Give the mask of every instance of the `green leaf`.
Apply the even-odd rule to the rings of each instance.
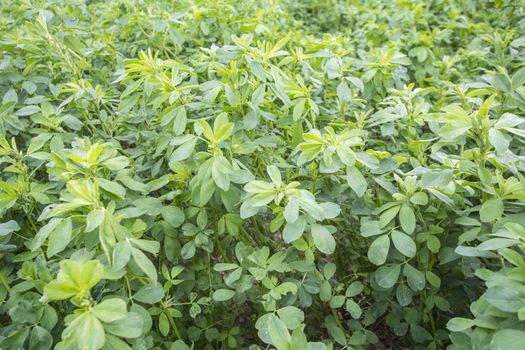
[[[95,209],[91,211],[90,211],[88,215],[86,217],[86,226],[85,230],[86,232],[90,232],[97,228],[103,222],[105,214],[104,210],[99,209]]]
[[[235,295],[235,291],[230,290],[226,289],[217,289],[213,294],[213,300],[221,302],[224,301],[226,301],[230,299]]]
[[[381,213],[379,223],[380,221],[380,227],[383,228],[387,226],[396,216],[399,212],[401,208],[400,204],[395,206],[390,208]]]
[[[388,235],[382,235],[374,240],[370,246],[367,254],[368,258],[373,264],[377,265],[381,265],[385,262],[388,255],[389,250],[390,246],[390,239]]]
[[[404,255],[408,257],[414,257],[416,253],[416,245],[412,238],[405,234],[399,231],[393,230],[391,234],[393,244],[398,251]]]
[[[293,330],[293,331],[291,339],[291,350],[300,350],[307,349],[308,345],[308,342],[306,336],[302,330],[302,327],[298,327]]]
[[[165,313],[161,313],[159,316],[159,328],[161,335],[165,337],[168,335],[170,328],[170,326],[168,318]]]
[[[362,282],[358,281],[353,281],[348,287],[345,293],[345,296],[348,297],[353,297],[359,294],[363,291],[364,287]]]
[[[286,221],[291,224],[296,223],[297,223],[299,215],[299,204],[298,202],[294,197],[290,198],[284,210],[283,215]],[[272,194],[271,193],[272,200],[274,195]]]
[[[0,236],[5,236],[12,232],[14,232],[20,230],[20,228],[17,222],[13,220],[11,220],[3,224],[2,222],[0,225]]]
[[[484,202],[479,212],[480,216],[480,220],[483,222],[491,222],[501,217],[504,211],[504,206],[503,201],[499,198],[493,198]]]
[[[140,209],[146,214],[150,216],[156,216],[160,214],[161,214],[163,208],[162,203],[158,198],[150,197],[144,197],[136,200],[133,203],[136,207]]]
[[[127,343],[120,339],[112,335],[108,334],[106,334],[106,342],[104,346],[104,350],[131,350],[131,348]]]
[[[139,267],[152,281],[156,282],[157,280],[157,271],[154,265],[142,251],[136,248],[131,248],[131,253],[133,258],[135,262]]]
[[[187,123],[187,115],[186,110],[183,106],[179,108],[178,107],[173,124],[173,131],[176,135],[180,135],[185,131]]]
[[[336,243],[332,235],[324,226],[317,224],[311,224],[311,231],[314,243],[318,250],[326,254],[331,254],[334,252]]]
[[[419,205],[426,205],[428,202],[428,196],[423,192],[418,192],[416,193],[410,197],[410,201],[414,204]]]
[[[357,195],[358,197],[362,197],[365,193],[367,188],[367,182],[365,178],[362,174],[356,167],[352,166],[348,166],[346,172],[347,180],[348,184]]]
[[[376,157],[371,154],[367,152],[356,152],[356,157],[358,161],[359,161],[366,166],[371,169],[377,169],[379,166],[379,161]]]
[[[130,242],[132,246],[134,246],[143,251],[148,252],[152,254],[157,254],[160,250],[160,246],[159,242],[153,240],[137,239],[132,238],[128,240]]]
[[[472,327],[474,325],[474,321],[470,319],[458,317],[455,317],[448,321],[447,326],[446,324],[447,329],[453,332],[461,332]]]
[[[274,165],[271,165],[267,167],[267,172],[271,179],[273,183],[276,187],[278,187],[282,185],[282,181],[281,174],[278,168]]]
[[[404,284],[400,284],[396,289],[396,297],[399,304],[404,307],[404,306],[408,306],[412,301],[412,296],[413,298],[412,291]]]
[[[104,328],[99,320],[95,316],[92,312],[85,312],[76,316],[76,317],[68,326],[64,331],[62,336],[65,338],[69,338],[74,339],[79,349],[94,350],[99,350],[105,343],[106,338]]]
[[[96,181],[99,186],[104,190],[120,199],[124,199],[126,195],[126,188],[114,181],[110,181],[106,179],[98,178],[97,177]]]
[[[491,348],[499,350],[518,350],[522,348],[523,339],[525,339],[525,331],[516,329],[504,329],[496,332],[493,337],[490,343]]]
[[[183,143],[171,154],[170,158],[170,162],[176,162],[185,160],[190,157],[190,156],[193,152],[197,141],[197,138],[192,137]]]
[[[402,228],[406,233],[411,234],[414,232],[416,224],[415,216],[413,211],[411,207],[405,204],[403,204],[399,212],[399,217],[400,223]]]
[[[183,211],[179,208],[175,206],[164,206],[161,210],[161,214],[163,219],[174,228],[176,228],[180,226],[184,223],[185,219],[185,215]]]
[[[304,312],[298,308],[293,306],[287,306],[276,310],[277,314],[282,321],[286,324],[286,326],[289,330],[293,330],[300,326],[304,321]]]
[[[233,270],[238,268],[239,267],[237,264],[229,263],[218,263],[214,265],[214,270],[217,271],[221,272]]]
[[[289,333],[285,323],[276,316],[272,315],[268,321],[268,332],[271,339],[272,345],[274,345],[277,350],[289,350],[289,345],[291,341],[291,337]]]
[[[138,313],[132,312],[128,312],[125,317],[104,325],[104,328],[107,332],[120,337],[127,338],[136,338],[142,335],[143,320],[142,318]]]
[[[341,295],[336,295],[338,296],[333,296],[330,300],[329,306],[332,308],[340,308],[345,302],[345,297]]]
[[[502,132],[494,128],[490,128],[492,129],[489,129],[489,138],[490,142],[494,147],[498,155],[499,154],[503,154],[508,150],[510,145],[510,141],[506,138]]]
[[[291,223],[287,223],[284,227],[283,232],[283,239],[286,243],[290,243],[293,242],[301,237],[305,229],[307,222],[306,218],[300,218]]]
[[[378,269],[375,273],[375,278],[379,286],[383,288],[388,289],[394,286],[398,279],[401,270],[401,266],[399,264],[395,264],[390,266],[383,266]]]
[[[30,247],[31,251],[35,251],[43,245],[43,244],[49,236],[55,229],[58,225],[59,226],[63,219],[53,218],[47,224],[40,228],[40,229],[28,245]]]
[[[320,286],[319,294],[321,301],[325,302],[329,301],[332,297],[332,291],[331,284],[327,281],[323,281],[321,285]]]
[[[226,113],[222,113],[217,116],[214,123],[213,136],[215,142],[219,143],[229,138],[233,131],[234,123],[230,123],[228,119],[228,115]]]
[[[371,220],[369,221],[365,221],[361,223],[361,231],[360,229],[361,236],[365,237],[369,237],[379,235],[382,233],[381,227],[379,221],[375,221]]]
[[[428,282],[433,286],[437,288],[439,288],[441,284],[441,280],[436,274],[431,271],[427,271],[425,275]]]
[[[122,269],[126,266],[129,261],[131,257],[131,247],[128,241],[122,241],[115,244],[113,248],[112,259],[112,271],[114,272],[118,271]]]
[[[330,315],[325,318],[325,325],[331,337],[340,345],[344,345],[347,343],[346,334],[339,326],[336,321],[334,317],[335,316]]]
[[[32,105],[27,105],[29,106],[25,106],[18,110],[15,114],[20,117],[25,116],[33,115],[34,114],[40,112],[40,108],[38,106]]]
[[[405,264],[404,267],[403,272],[405,276],[406,277],[407,277],[408,284],[411,289],[415,291],[420,291],[424,289],[426,282],[425,276],[423,272],[419,271],[409,264]]]
[[[50,233],[49,238],[47,253],[48,257],[51,257],[63,251],[67,246],[70,242],[72,237],[72,222],[70,218],[66,218]]]
[[[141,289],[134,294],[133,297],[137,301],[149,304],[153,304],[157,303],[161,301],[165,294],[161,284],[157,283],[153,284],[149,284],[145,286],[141,287]]]
[[[503,248],[511,247],[516,245],[520,242],[519,241],[514,239],[498,238],[493,238],[485,241],[480,244],[477,248],[477,249],[482,250],[495,250]]]
[[[51,348],[53,344],[53,338],[47,329],[44,328],[37,325],[35,325],[31,331],[30,336],[29,344],[28,350],[47,350]]]
[[[100,303],[96,305],[92,308],[92,312],[96,318],[103,322],[112,322],[121,319],[125,317],[127,313],[126,304],[122,299],[116,298],[110,298],[112,299],[107,299]]]
[[[195,244],[193,241],[189,241],[191,242],[188,242],[182,247],[181,252],[181,257],[184,259],[190,259],[195,255],[196,249]]]
[[[351,98],[351,92],[349,88],[347,83],[344,81],[342,81],[337,87],[337,95],[340,100],[344,103],[346,103],[350,102]]]
[[[445,187],[452,181],[453,173],[450,169],[445,169],[440,171],[433,171],[425,172],[422,176],[420,185],[425,188],[441,187]]]
[[[49,140],[53,135],[51,134],[40,134],[31,140],[31,143],[28,148],[27,153],[29,154],[34,153],[42,148]]]
[[[190,350],[190,348],[181,340],[176,340],[171,346],[170,350]]]
[[[228,191],[230,186],[230,179],[229,174],[233,171],[231,165],[225,157],[221,156],[215,156],[212,165],[211,170],[213,179],[216,185],[224,191]]]
[[[334,275],[336,271],[336,265],[332,263],[328,263],[324,265],[323,270],[323,274],[326,280],[330,280]]]
[[[60,262],[60,270],[56,279],[47,284],[44,289],[44,295],[47,300],[61,300],[76,296],[84,297],[89,296],[89,290],[97,284],[104,274],[104,266],[97,260],[84,261],[64,260]]]
[[[411,324],[410,327],[410,333],[415,342],[420,343],[424,343],[424,342],[432,339],[432,335],[424,328],[416,324]]]
[[[525,84],[525,67],[522,67],[522,68],[515,72],[512,77],[512,89],[514,90],[521,86]]]
[[[362,310],[360,306],[354,301],[351,299],[347,299],[345,304],[345,308],[355,320],[360,318],[362,314]]]

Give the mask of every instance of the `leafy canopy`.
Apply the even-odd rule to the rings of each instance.
[[[525,339],[525,4],[524,0],[398,0],[262,0],[100,1],[2,0],[0,18],[0,349],[115,350],[265,349],[288,350],[378,349],[518,350]]]

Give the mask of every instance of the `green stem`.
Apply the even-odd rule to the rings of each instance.
[[[219,253],[225,262],[230,263],[230,260],[224,251],[219,241],[217,232],[214,233],[214,238],[215,244]]]
[[[162,300],[160,303],[165,315],[166,315],[171,326],[175,332],[176,335],[179,340],[182,340],[179,330],[165,303]]]
[[[251,218],[252,224],[257,234],[258,239],[261,244],[263,244],[266,242],[266,238],[263,234],[262,230],[257,222],[253,217]]]
[[[7,279],[1,271],[0,272],[0,281],[6,290],[9,292],[11,291],[11,289],[7,281]]]
[[[340,328],[344,331],[345,329],[342,324],[338,313],[337,313],[335,309],[331,309],[332,314],[334,317],[336,321],[336,322]]]

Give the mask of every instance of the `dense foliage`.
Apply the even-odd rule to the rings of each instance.
[[[118,350],[255,349],[300,350],[361,349],[522,349],[525,338],[525,2],[521,0],[301,0],[1,0],[0,17],[0,349]]]

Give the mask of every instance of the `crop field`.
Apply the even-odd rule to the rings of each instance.
[[[0,350],[441,350],[525,350],[525,0],[0,0]]]

